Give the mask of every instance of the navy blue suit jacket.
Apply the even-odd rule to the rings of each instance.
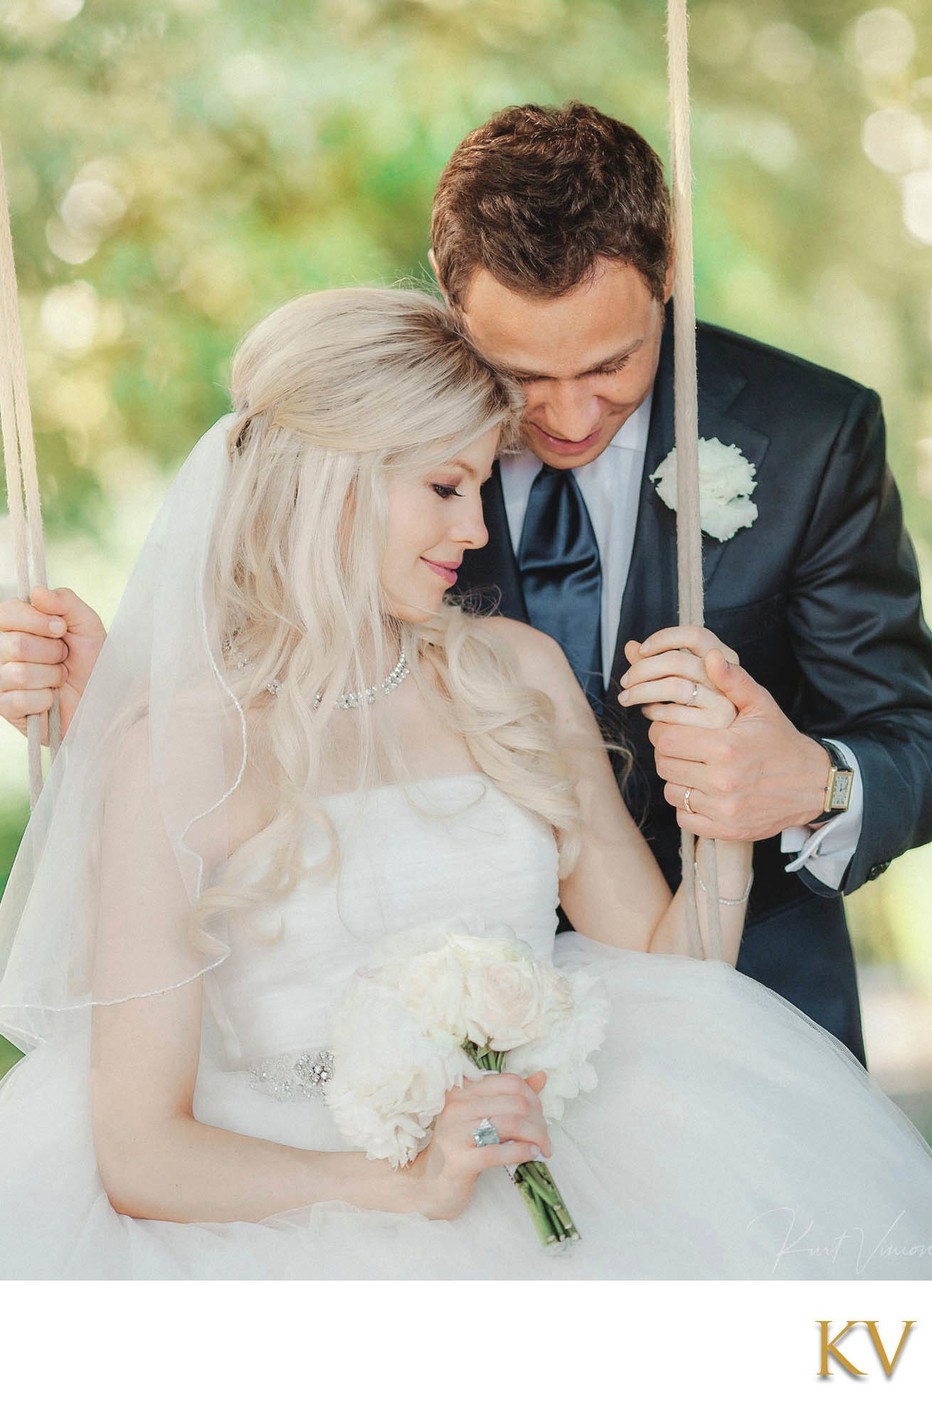
[[[916,558],[903,526],[899,496],[885,461],[885,436],[880,400],[873,392],[837,374],[734,333],[699,323],[698,348],[700,436],[736,446],[757,469],[757,521],[725,543],[703,537],[707,625],[740,654],[741,662],[802,731],[842,738],[857,755],[863,778],[864,814],[859,843],[841,886],[845,894],[880,874],[898,854],[932,838],[932,639],[922,617]],[[787,874],[777,837],[755,845],[755,880],[737,967],[787,998],[864,1059],[857,985],[841,898],[807,873]],[[636,764],[623,792],[671,886],[679,882],[679,829],[654,767],[647,722],[637,709],[626,715],[617,705],[618,680],[627,668],[623,645],[677,622],[675,515],[662,503],[649,476],[673,446],[673,330],[668,316],[661,347],[631,566],[624,595],[603,725],[632,746]],[[489,545],[466,555],[458,584],[489,608],[527,622],[497,469],[484,490]]]

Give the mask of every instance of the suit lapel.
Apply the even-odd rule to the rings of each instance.
[[[704,410],[700,403],[700,433],[703,438],[717,438],[724,445],[735,445],[741,453],[756,469],[760,469],[770,443],[769,437],[748,425],[714,409],[708,408]],[[717,571],[731,544],[731,539],[722,541],[703,534],[703,562],[704,586],[707,594],[713,578]],[[743,529],[734,536],[741,537]]]
[[[485,547],[465,552],[459,579],[461,588],[470,594],[469,607],[484,613],[495,612],[525,622],[529,619],[522,591],[505,508],[500,467],[496,460],[492,475],[482,487],[483,511],[489,538]]]
[[[674,446],[673,358],[674,354],[673,309],[670,303],[662,339],[640,494],[632,558],[624,594],[611,676],[616,681],[628,668],[623,649],[628,639],[641,640],[650,632],[678,621],[676,515],[663,504],[650,477]],[[771,442],[766,435],[727,413],[746,383],[745,378],[721,357],[713,332],[698,331],[699,436],[735,445],[758,470]],[[702,534],[704,586],[707,592],[730,543]]]
[[[760,469],[770,443],[769,436],[736,418],[731,411],[747,382],[744,376],[723,356],[720,342],[713,328],[700,326],[697,333],[699,393],[699,434],[704,439],[717,439],[726,446],[734,445],[756,469]],[[706,593],[731,544],[731,540],[722,541],[703,534],[703,568]]]
[[[640,489],[632,556],[624,592],[612,668],[612,680],[617,681],[629,665],[622,649],[629,639],[641,640],[652,630],[676,622],[676,562],[675,515],[661,502],[649,477],[674,444],[672,305],[667,312],[653,397],[648,438]]]

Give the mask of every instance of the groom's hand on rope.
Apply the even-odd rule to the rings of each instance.
[[[56,688],[60,689],[62,730],[66,732],[107,634],[98,615],[69,589],[49,590],[38,588],[32,592],[33,605],[16,599],[0,603],[0,715],[25,734],[27,715],[42,715],[42,743],[48,742],[47,714]]]
[[[737,664],[738,657],[705,628],[682,626],[655,632],[641,644],[629,642],[625,649],[632,668],[623,680],[622,705],[640,704],[651,724],[649,732],[658,773],[665,782],[665,798],[676,808],[678,825],[699,836],[728,840],[757,841],[776,836],[788,827],[806,825],[821,812],[829,765],[828,754],[817,742],[797,730],[768,692]],[[733,708],[731,720],[711,728],[701,705],[714,694],[728,700]],[[671,695],[649,693],[671,680],[682,682]],[[699,687],[698,693],[686,687],[686,680]],[[689,790],[689,813],[684,806]]]

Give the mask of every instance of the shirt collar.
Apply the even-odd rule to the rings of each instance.
[[[646,452],[648,440],[653,389],[651,389],[641,404],[628,418],[610,442],[610,447],[621,448],[640,453]]]

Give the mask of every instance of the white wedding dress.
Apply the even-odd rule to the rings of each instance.
[[[325,803],[342,839],[342,873],[327,885],[304,884],[270,917],[285,928],[274,943],[238,935],[229,958],[206,976],[203,1041],[195,1104],[199,1120],[314,1151],[346,1148],[324,1101],[298,1083],[283,1085],[294,1059],[327,1047],[330,1017],[351,972],[376,960],[385,936],[419,923],[508,923],[537,955],[599,974],[612,1002],[607,1037],[595,1058],[598,1088],[568,1103],[563,1121],[553,1125],[550,1166],[582,1237],[560,1251],[544,1250],[504,1169],[483,1173],[467,1209],[454,1221],[359,1210],[338,1202],[319,1204],[251,1223],[183,1224],[129,1219],[112,1210],[96,1170],[89,1109],[87,1014],[19,1062],[0,1086],[0,1276],[7,1278],[535,1279],[590,1278],[932,1278],[932,1152],[843,1047],[772,993],[723,964],[614,949],[570,933],[555,940],[556,851],[549,829],[477,772],[329,798]]]

